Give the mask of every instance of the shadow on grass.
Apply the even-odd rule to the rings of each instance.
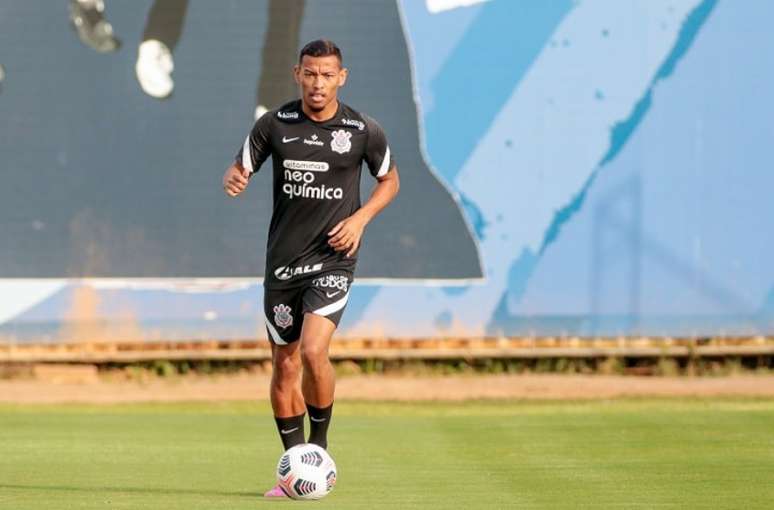
[[[162,495],[189,495],[252,498],[257,501],[264,500],[261,493],[257,492],[235,491],[236,492],[222,491],[213,491],[190,489],[156,488],[127,487],[107,486],[90,486],[40,485],[4,484],[0,483],[0,489],[32,490],[58,492],[58,491],[92,493],[100,492],[113,493],[128,493]]]

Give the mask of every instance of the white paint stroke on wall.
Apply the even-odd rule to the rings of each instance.
[[[427,9],[430,13],[434,14],[458,8],[471,6],[489,1],[490,0],[426,0]]]

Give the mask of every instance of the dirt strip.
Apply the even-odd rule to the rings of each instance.
[[[408,401],[427,400],[508,399],[602,399],[632,396],[694,396],[701,397],[724,396],[745,396],[774,397],[774,376],[744,376],[692,378],[614,376],[536,375],[502,375],[411,377],[357,375],[340,378],[337,383],[336,400],[393,400]],[[212,377],[182,377],[169,380],[155,379],[143,382],[98,380],[90,382],[23,380],[0,380],[0,402],[25,403],[54,403],[67,402],[100,403],[170,401],[264,400],[268,398],[269,377],[265,375],[240,375]]]

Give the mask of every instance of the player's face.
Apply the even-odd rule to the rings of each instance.
[[[302,100],[312,111],[321,111],[337,97],[337,89],[345,84],[347,73],[346,68],[342,68],[337,56],[312,57],[305,54],[300,64],[295,67],[295,78],[301,89]]]

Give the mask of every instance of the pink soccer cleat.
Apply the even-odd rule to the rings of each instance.
[[[267,498],[286,498],[287,496],[279,485],[277,485],[271,489],[265,493],[264,492],[264,497]]]

